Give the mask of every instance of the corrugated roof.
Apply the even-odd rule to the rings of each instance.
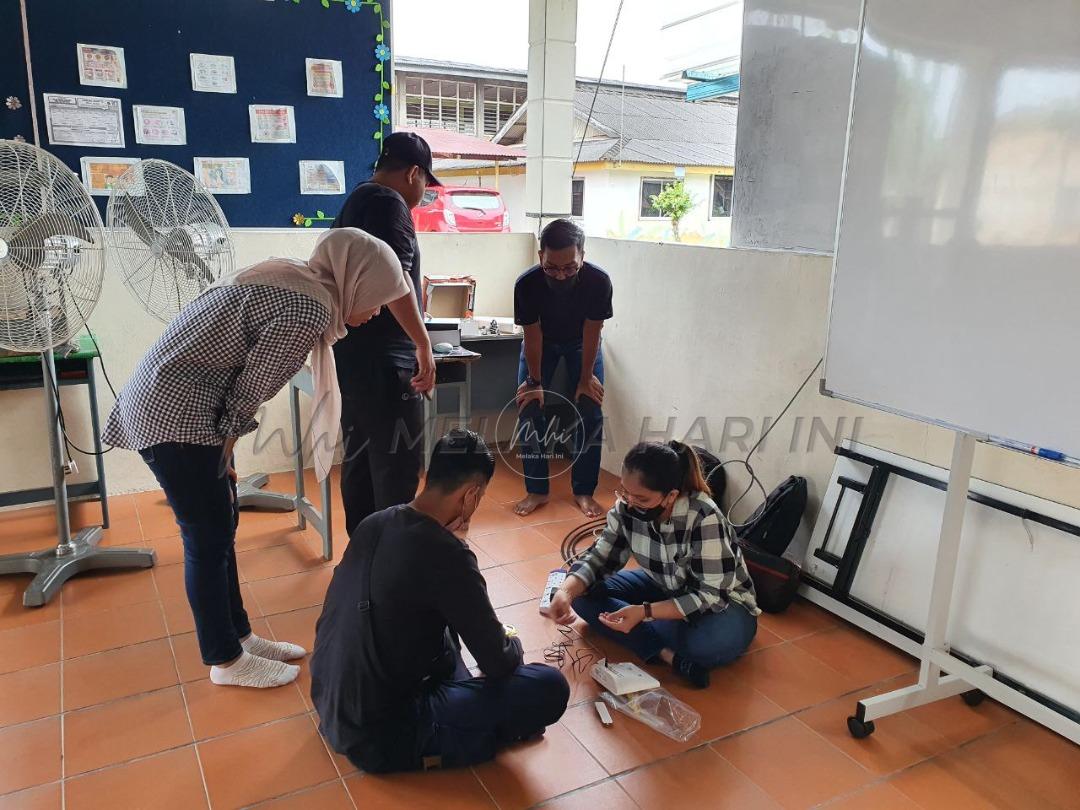
[[[724,101],[691,103],[682,99],[618,91],[601,88],[594,105],[592,90],[578,90],[574,97],[575,115],[583,121],[593,106],[592,121],[605,128],[620,134],[600,156],[586,158],[585,153],[590,151],[590,142],[586,141],[580,161],[601,160],[615,160],[685,166],[733,166],[738,105]]]
[[[508,147],[483,138],[468,135],[449,130],[425,128],[401,127],[396,131],[414,132],[420,135],[428,144],[434,158],[460,159],[509,160],[524,158],[526,153],[523,148]]]

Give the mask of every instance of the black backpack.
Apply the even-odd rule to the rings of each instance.
[[[700,462],[704,476],[712,492],[712,500],[721,505],[726,489],[726,473],[720,459],[703,447],[697,446],[692,446]]]
[[[807,485],[805,477],[790,476],[769,494],[765,502],[748,522],[737,529],[737,542],[754,585],[759,607],[765,612],[778,613],[786,610],[796,596],[800,582],[801,568],[797,563],[782,556],[790,544],[799,526],[807,501]]]
[[[792,541],[799,526],[807,505],[807,483],[805,478],[797,476],[790,476],[768,495],[764,504],[758,509],[750,520],[736,531],[739,537],[756,548],[776,556],[782,556]]]

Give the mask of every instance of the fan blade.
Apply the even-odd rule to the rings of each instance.
[[[159,236],[158,232],[142,217],[131,197],[124,195],[119,198],[124,214],[124,221],[145,245],[152,246]]]
[[[70,236],[91,244],[95,242],[86,227],[73,219],[55,213],[50,215],[36,218],[20,228],[7,240],[10,253],[9,258],[11,262],[25,272],[35,271],[44,263],[47,251],[46,240],[58,236]]]
[[[192,264],[199,269],[203,278],[208,282],[212,281],[209,268],[205,261],[195,253],[194,240],[188,232],[181,228],[175,228],[169,234],[165,242],[163,250],[167,255],[183,264],[190,279],[195,277],[191,269]]]

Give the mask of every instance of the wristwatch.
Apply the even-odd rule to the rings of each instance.
[[[530,375],[525,378],[525,385],[530,388],[534,387],[538,387],[542,384],[540,381]]]
[[[652,607],[650,603],[643,603],[644,615],[644,622],[652,622],[654,619],[652,612]]]

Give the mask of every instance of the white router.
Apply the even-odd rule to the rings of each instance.
[[[633,663],[625,662],[610,664],[607,659],[603,659],[592,667],[591,676],[611,693],[617,695],[622,695],[659,688],[660,684],[658,680]]]

